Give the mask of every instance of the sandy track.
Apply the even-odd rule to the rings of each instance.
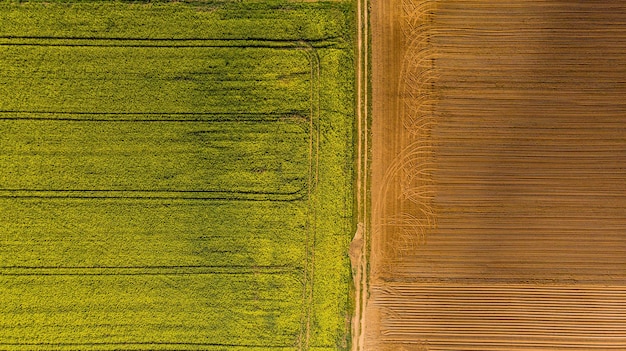
[[[373,87],[372,156],[372,217],[369,290],[371,294],[366,311],[365,350],[501,350],[626,349],[626,185],[626,83],[626,5],[609,0],[591,3],[531,0],[513,1],[457,1],[375,0],[371,2]]]
[[[362,351],[365,340],[364,328],[365,322],[365,311],[368,295],[368,253],[370,229],[369,210],[369,168],[370,152],[369,91],[369,18],[368,0],[357,0],[357,64],[356,68],[357,98],[357,152],[356,156],[357,178],[357,231],[351,243],[349,253],[355,290],[355,300],[354,313],[351,323],[352,343],[351,347],[353,351]]]

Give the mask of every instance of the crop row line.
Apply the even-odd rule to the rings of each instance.
[[[274,39],[258,37],[236,38],[212,37],[194,37],[164,38],[128,37],[115,37],[93,36],[29,36],[7,35],[0,35],[0,39],[17,40],[82,40],[105,41],[170,41],[174,42],[187,41],[210,41],[233,42],[243,41],[244,42],[248,42],[252,41],[257,42],[286,43],[307,43],[324,42],[341,39],[337,37],[330,37],[314,39],[282,39],[274,38]]]
[[[169,39],[163,38],[118,38],[114,37],[110,38],[70,37],[34,37],[0,36],[0,46],[62,46],[95,47],[141,47],[164,48],[238,48],[242,49],[251,48],[287,49],[330,48],[339,46],[341,41],[336,38],[332,38],[316,40],[271,39],[251,38],[235,38],[231,39],[217,38],[173,38]]]
[[[136,48],[232,48],[256,48],[279,49],[289,49],[298,48],[295,46],[285,46],[259,45],[233,46],[233,45],[176,45],[127,45],[103,44],[91,44],[87,43],[77,44],[66,44],[44,43],[14,43],[0,42],[0,46],[26,46],[49,47],[92,47],[115,48],[125,47]]]
[[[69,193],[77,193],[86,192],[103,193],[108,192],[113,193],[117,193],[121,192],[125,193],[129,192],[134,193],[231,193],[257,195],[294,195],[300,192],[300,190],[293,192],[269,192],[247,191],[233,191],[211,190],[152,190],[150,189],[146,190],[130,189],[120,190],[98,189],[59,189],[51,190],[29,189],[0,189],[0,193],[5,192],[23,192],[46,193],[50,192]]]
[[[235,112],[231,113],[215,112],[127,112],[95,112],[29,111],[5,110],[0,112],[0,120],[4,121],[11,120],[37,120],[44,121],[109,122],[197,122],[222,123],[227,122],[282,122],[289,121],[298,122],[308,120],[307,111],[290,111],[274,113],[243,113]]]
[[[49,114],[72,115],[74,114],[79,115],[208,115],[225,116],[232,115],[255,116],[291,116],[295,114],[304,114],[310,111],[299,110],[280,112],[257,113],[253,112],[96,112],[74,111],[64,111],[26,110],[0,110],[0,114],[5,113],[18,113]]]
[[[61,189],[57,190],[4,190],[0,189],[0,199],[112,199],[135,200],[189,200],[212,201],[222,200],[227,201],[266,201],[289,202],[301,200],[305,197],[306,186],[296,192],[283,193],[261,192],[211,191],[163,191],[129,190],[65,190]]]
[[[295,266],[207,266],[116,266],[100,267],[96,266],[90,267],[56,267],[14,266],[0,267],[0,276],[119,276],[139,276],[162,275],[238,275],[261,274],[285,274],[301,272],[304,268]]]

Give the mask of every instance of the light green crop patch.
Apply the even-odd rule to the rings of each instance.
[[[352,1],[307,2],[281,1],[214,1],[179,2],[63,1],[0,2],[0,349],[19,350],[296,350],[348,348],[350,271],[347,250],[353,227],[354,15]]]

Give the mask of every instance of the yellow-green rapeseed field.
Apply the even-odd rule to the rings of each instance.
[[[0,1],[0,350],[341,350],[349,347],[350,279],[347,247],[355,228],[353,221],[354,35],[354,2],[235,1],[212,0],[188,2],[64,1]]]

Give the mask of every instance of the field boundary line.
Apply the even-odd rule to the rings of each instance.
[[[356,177],[356,201],[357,231],[350,246],[350,256],[355,293],[355,305],[351,328],[352,337],[351,344],[351,351],[363,351],[365,339],[365,310],[367,306],[369,292],[368,273],[369,261],[370,223],[368,207],[369,203],[370,122],[369,108],[369,78],[369,0],[357,0],[357,41],[356,52],[357,56],[356,65],[356,120],[357,147],[356,164],[357,168]]]

